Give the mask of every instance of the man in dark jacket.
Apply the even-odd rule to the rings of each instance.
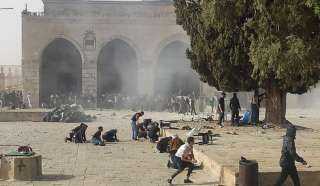
[[[119,141],[117,137],[117,129],[112,129],[106,132],[102,135],[102,139],[107,142],[115,142]]]
[[[85,143],[87,141],[86,138],[86,131],[88,126],[84,124],[83,124],[77,132],[75,132],[74,137],[74,142],[77,143]]]
[[[230,101],[231,117],[232,125],[236,125],[235,124],[239,125],[239,112],[241,109],[240,102],[239,104],[239,99],[237,98],[237,94],[235,93],[233,93],[233,96]]]
[[[281,174],[275,186],[281,186],[286,180],[289,175],[290,175],[294,183],[294,186],[300,186],[300,182],[296,166],[295,165],[295,161],[302,163],[303,165],[307,165],[307,162],[301,157],[296,153],[295,142],[294,142],[296,134],[296,130],[295,126],[291,125],[293,126],[289,126],[283,140],[282,154],[280,160],[280,165],[282,169]]]
[[[219,124],[221,128],[225,126],[223,124],[225,113],[225,98],[226,94],[223,92],[222,91],[221,97],[219,98],[218,105],[218,109],[219,117],[218,126]]]

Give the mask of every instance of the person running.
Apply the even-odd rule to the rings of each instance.
[[[194,168],[194,163],[196,163],[197,162],[194,157],[193,151],[194,139],[193,137],[188,137],[187,139],[187,143],[181,146],[180,147],[176,153],[175,156],[175,161],[177,164],[178,170],[168,179],[168,183],[171,184],[174,178],[179,174],[186,168],[188,167],[188,171],[186,179],[185,178],[184,183],[192,183],[192,180],[191,182],[190,177]]]
[[[137,123],[140,117],[141,117],[145,114],[144,113],[143,111],[136,113],[132,116],[131,120],[132,134],[132,140],[138,140],[138,130]]]
[[[277,181],[275,185],[276,186],[281,186],[286,180],[289,174],[294,184],[294,186],[300,186],[300,182],[296,166],[295,165],[295,161],[302,163],[303,165],[307,165],[307,162],[301,157],[296,153],[295,142],[296,130],[295,126],[292,125],[287,128],[286,134],[283,139],[283,144],[281,154],[282,154],[280,160],[280,165],[282,169],[280,176]]]

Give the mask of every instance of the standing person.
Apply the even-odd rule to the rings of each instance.
[[[98,126],[98,130],[92,137],[92,138],[91,142],[95,145],[104,145],[102,140],[101,138],[101,134],[103,130],[103,128],[101,125],[99,128]]]
[[[237,94],[235,93],[233,93],[233,96],[230,101],[231,117],[232,125],[236,125],[235,124],[239,125],[239,112],[241,109],[240,102],[239,104],[239,99],[237,98]]]
[[[258,90],[256,90],[255,89],[254,94],[251,101],[251,122],[253,125],[257,125],[259,122],[259,114],[260,102],[262,101],[263,97],[266,94],[261,94],[260,96]]]
[[[30,91],[27,95],[27,98],[28,108],[32,108],[31,101],[31,94]]]
[[[132,140],[137,140],[138,134],[138,130],[137,123],[140,117],[141,117],[145,114],[144,113],[143,111],[136,113],[132,116],[131,120],[132,134]]]
[[[223,124],[225,113],[225,99],[224,99],[226,95],[224,92],[222,92],[218,102],[218,108],[219,118],[218,125],[222,126],[221,127],[221,128],[225,126]]]
[[[191,98],[191,115],[194,115],[192,114],[197,115],[195,107],[195,98]]]
[[[190,177],[194,168],[194,163],[196,163],[197,162],[194,157],[193,151],[194,139],[193,137],[188,137],[187,139],[187,143],[181,146],[180,147],[176,153],[175,156],[175,161],[177,164],[178,170],[168,179],[168,183],[171,184],[174,178],[179,174],[186,168],[188,167],[188,170],[187,177],[184,181],[184,183],[192,183],[192,180],[191,182]]]
[[[300,182],[296,166],[295,165],[295,161],[302,163],[303,165],[307,165],[307,162],[301,157],[296,153],[295,142],[296,130],[295,126],[292,125],[287,128],[286,134],[283,139],[283,144],[281,154],[282,154],[280,160],[280,165],[282,169],[281,174],[276,183],[275,186],[281,186],[286,180],[288,176],[289,175],[290,175],[292,180],[293,180],[294,186],[300,186]]]

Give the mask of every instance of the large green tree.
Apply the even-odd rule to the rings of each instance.
[[[287,92],[302,94],[317,83],[320,77],[319,63],[320,59],[320,21],[312,6],[308,6],[308,0],[197,0],[174,0],[177,18],[177,23],[181,25],[190,37],[191,41],[191,48],[187,50],[187,55],[190,60],[193,68],[199,73],[201,80],[218,89],[226,91],[251,90],[262,88],[266,90],[266,122],[281,124],[285,123],[286,97]]]

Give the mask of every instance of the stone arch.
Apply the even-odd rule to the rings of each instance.
[[[52,37],[48,39],[45,43],[45,45],[43,45],[42,49],[38,55],[39,61],[43,60],[42,59],[42,55],[44,51],[54,40],[59,39],[64,39],[73,44],[73,45],[79,52],[81,56],[82,64],[83,66],[86,60],[86,57],[84,53],[82,45],[76,40],[69,36],[62,34],[58,34],[54,37]]]
[[[75,45],[71,41],[61,37],[57,37],[50,42],[43,50],[41,54],[41,60],[39,71],[39,93],[40,103],[46,102],[45,103],[49,104],[49,99],[50,95],[54,94],[65,95],[70,95],[70,94],[79,96],[82,91],[82,75],[83,57],[81,54],[81,50]]]
[[[131,39],[128,37],[121,35],[114,35],[110,37],[107,40],[102,43],[98,49],[99,52],[98,55],[105,46],[112,41],[117,39],[121,40],[125,42],[133,49],[134,49],[135,52],[137,56],[138,65],[140,65],[142,57],[143,56],[141,51],[137,44]]]
[[[190,41],[189,37],[185,34],[180,33],[176,33],[166,38],[159,43],[155,49],[153,53],[153,58],[157,60],[153,62],[157,63],[158,61],[158,57],[159,57],[161,51],[169,44],[175,41],[180,41],[187,44],[188,46],[190,45]]]
[[[100,49],[97,62],[97,95],[100,100],[104,96],[112,94],[117,94],[136,95],[138,91],[138,68],[139,62],[138,58],[137,49],[133,48],[132,45],[125,40],[119,38],[115,38],[105,43],[105,45]]]
[[[179,37],[174,36],[167,39],[162,42],[159,46],[159,51],[156,51],[157,57],[156,56],[157,61],[154,67],[154,87],[155,93],[165,96],[177,95],[181,95],[186,96],[194,94],[199,95],[200,85],[200,80],[198,75],[193,70],[190,63],[185,54],[186,50],[189,46],[186,39],[181,39],[181,36]]]

